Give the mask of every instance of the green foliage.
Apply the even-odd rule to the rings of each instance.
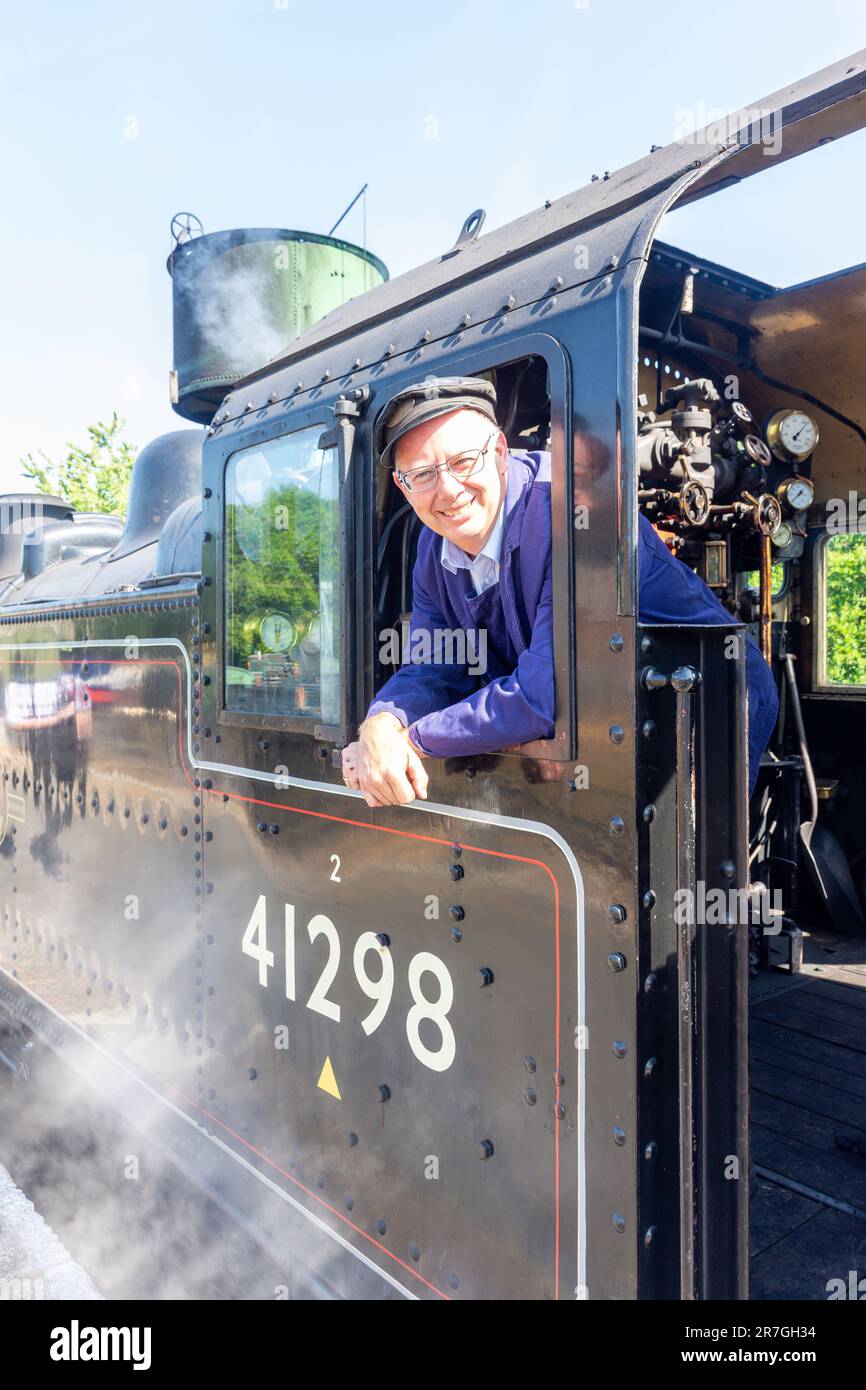
[[[775,561],[772,565],[772,596],[777,595],[783,587],[785,578],[785,561]],[[760,573],[757,569],[742,573],[741,580],[743,586],[759,590],[760,584]]]
[[[856,534],[832,536],[826,547],[826,677],[828,682],[837,684],[866,685],[866,535]]]
[[[287,485],[269,491],[266,503],[254,508],[238,503],[227,507],[226,547],[231,607],[229,626],[230,664],[244,667],[253,653],[259,650],[258,625],[250,619],[276,609],[291,620],[299,643],[319,613],[319,560],[320,532],[326,536],[334,524],[321,513],[336,509],[337,503],[320,500],[316,494]]]
[[[31,452],[19,461],[24,476],[32,481],[39,492],[58,495],[77,510],[125,517],[132,469],[137,447],[122,439],[121,435],[126,423],[114,410],[110,421],[88,425],[89,446],[67,443],[67,455],[59,462],[54,462],[43,450],[38,451],[41,464]]]

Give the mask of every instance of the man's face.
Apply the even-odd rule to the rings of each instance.
[[[395,482],[424,524],[471,555],[479,553],[496,518],[504,493],[508,462],[507,442],[494,423],[477,411],[461,408],[415,427],[401,438],[394,447]],[[445,468],[439,469],[437,486],[421,493],[407,490],[396,475],[424,465],[435,465],[480,449],[489,440],[483,460],[476,471],[461,481]]]

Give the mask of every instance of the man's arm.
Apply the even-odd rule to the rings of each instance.
[[[435,757],[453,757],[495,751],[535,739],[551,737],[554,731],[555,699],[553,651],[553,614],[552,559],[549,554],[529,647],[522,653],[513,673],[490,682],[479,690],[444,708],[416,717],[409,725],[409,737],[425,755]]]
[[[385,684],[368,707],[367,721],[381,713],[392,714],[405,728],[423,716],[452,704],[468,693],[474,683],[465,664],[438,662],[429,659],[406,662]],[[408,654],[431,655],[440,648],[434,634],[450,631],[449,623],[424,585],[420,556],[413,570],[413,605],[409,635]]]

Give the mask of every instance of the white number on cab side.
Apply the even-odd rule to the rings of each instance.
[[[411,960],[408,967],[408,983],[413,1002],[405,1021],[406,1034],[413,1054],[424,1065],[435,1072],[444,1072],[453,1064],[456,1054],[455,1034],[447,1016],[453,1004],[454,988],[448,968],[441,959],[429,952],[419,952]],[[368,1037],[380,1027],[390,1007],[395,985],[395,964],[390,948],[372,931],[364,931],[356,940],[353,952],[354,975],[363,994],[374,1002],[371,1011],[359,1021],[363,1031]],[[341,959],[341,943],[335,924],[324,914],[315,914],[308,923],[307,932],[311,944],[323,936],[328,946],[327,957],[318,979],[307,1001],[308,1008],[337,1023],[341,1021],[341,1006],[327,996],[337,975]],[[267,895],[260,894],[242,937],[242,951],[257,962],[260,986],[268,987],[268,969],[274,965],[274,953],[267,948]],[[296,998],[296,976],[295,905],[285,902],[285,997],[293,1002]],[[437,1029],[441,1040],[438,1049],[429,1048],[421,1037],[421,1026],[426,1020]],[[422,978],[432,974],[438,983],[438,998],[430,1000],[422,988]],[[375,979],[367,972],[367,958],[372,952],[378,956],[381,973]],[[339,856],[332,856],[337,862],[334,873],[339,869]]]

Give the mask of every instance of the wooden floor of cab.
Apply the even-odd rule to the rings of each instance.
[[[754,1300],[791,1299],[866,1298],[866,937],[850,938],[813,930],[805,935],[803,970],[792,977],[783,971],[761,971],[752,982],[750,1006],[751,1144],[752,1177],[750,1298]]]

